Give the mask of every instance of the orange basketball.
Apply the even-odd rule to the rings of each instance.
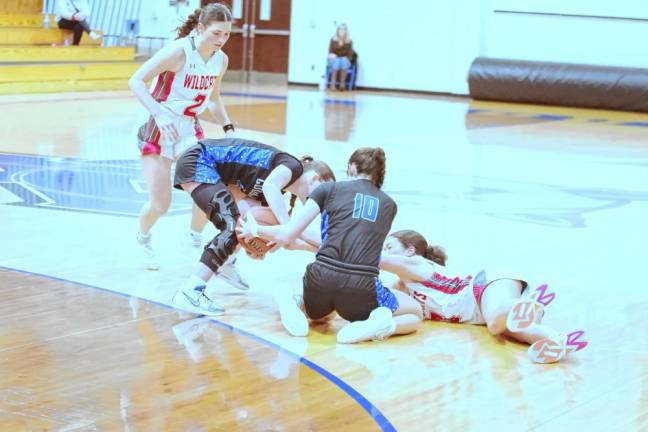
[[[271,209],[267,207],[256,206],[258,207],[251,207],[241,218],[246,220],[247,215],[251,213],[252,215],[259,225],[276,225],[279,223]],[[258,237],[255,237],[247,241],[243,240],[237,233],[237,239],[240,245],[249,253],[255,255],[265,255],[270,248],[268,245],[268,241]],[[240,226],[241,223],[240,218],[238,224]]]

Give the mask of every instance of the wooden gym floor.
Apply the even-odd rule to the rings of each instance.
[[[586,110],[471,102],[467,99],[366,92],[326,94],[302,87],[250,87],[228,83],[224,88],[228,109],[243,136],[280,146],[297,155],[312,154],[329,162],[342,179],[348,156],[358,146],[383,146],[388,155],[386,190],[400,206],[394,229],[415,228],[448,250],[450,265],[473,272],[482,268],[500,270],[555,289],[558,297],[548,310],[544,321],[566,331],[584,328],[591,346],[558,364],[545,367],[528,362],[525,346],[490,336],[484,327],[427,322],[419,334],[352,346],[336,346],[334,336],[342,321],[313,329],[308,339],[291,338],[282,329],[271,293],[297,285],[311,255],[281,250],[260,263],[239,257],[239,269],[253,286],[248,293],[234,290],[216,278],[208,287],[229,312],[218,320],[198,318],[170,307],[172,293],[193,267],[198,255],[184,237],[188,224],[189,198],[177,192],[171,212],[154,228],[154,242],[164,265],[158,273],[143,270],[135,245],[136,215],[146,198],[133,133],[140,107],[128,92],[0,97],[0,315],[0,430],[93,430],[354,431],[377,430],[428,431],[564,431],[647,431],[648,422],[648,293],[642,269],[648,255],[648,115]],[[207,125],[207,136],[220,137],[219,126]]]

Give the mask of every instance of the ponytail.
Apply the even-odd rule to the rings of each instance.
[[[290,202],[289,206],[288,215],[291,216],[294,209],[296,203],[297,195],[293,194],[291,194]]]
[[[355,164],[357,174],[363,174],[369,176],[376,187],[381,188],[384,182],[386,170],[386,155],[382,148],[378,147],[375,148],[366,147],[355,150],[348,161],[348,165]]]
[[[202,12],[202,9],[198,8],[193,13],[188,16],[186,21],[182,25],[177,28],[178,34],[177,39],[185,37],[189,35],[197,25],[199,22],[200,16]]]
[[[232,15],[228,6],[220,3],[210,3],[201,8],[196,9],[193,13],[188,16],[186,21],[181,26],[177,28],[178,34],[177,39],[188,36],[197,26],[199,22],[206,26],[207,26],[213,22],[232,22]]]
[[[445,266],[448,257],[445,251],[441,246],[429,245],[426,239],[419,233],[413,230],[403,230],[392,233],[390,236],[396,238],[406,248],[413,247],[416,255],[420,255],[427,259],[432,261],[442,266]]]
[[[442,247],[438,246],[428,246],[423,254],[424,258],[434,262],[442,266],[445,266],[447,259],[447,255],[445,251]]]

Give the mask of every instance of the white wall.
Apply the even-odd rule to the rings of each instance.
[[[464,94],[468,91],[466,79],[470,64],[478,55],[498,58],[637,67],[648,67],[646,44],[648,40],[648,0],[407,0],[399,2],[383,0],[299,0],[292,3],[291,35],[288,79],[292,82],[317,84],[324,70],[328,43],[338,22],[347,22],[360,62],[358,86]],[[612,18],[558,16],[503,12],[504,11],[583,15],[589,15]]]
[[[289,66],[289,81],[316,84],[324,70],[329,40],[335,31],[337,22],[346,22],[355,48],[359,56],[360,72],[358,78],[358,86],[461,93],[467,91],[465,79],[468,66],[479,50],[480,2],[473,0],[409,0],[405,2],[395,2],[391,0],[329,0],[325,2],[317,0],[302,0],[292,2],[291,32]]]
[[[200,0],[188,0],[175,6],[170,6],[168,0],[142,0],[141,12],[139,17],[140,25],[140,36],[169,38],[174,39],[176,36],[176,28],[182,24],[188,15],[192,13],[200,4]]]
[[[646,47],[648,40],[648,1],[644,0],[551,0],[536,1],[522,0],[493,0],[494,10],[490,18],[490,30],[488,36],[488,47],[485,52],[489,57],[559,62],[648,68],[648,58]],[[580,15],[588,15],[593,17],[578,17],[508,13],[502,11],[514,11]]]

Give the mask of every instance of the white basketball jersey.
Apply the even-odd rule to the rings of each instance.
[[[164,107],[178,116],[178,120],[175,126],[179,133],[180,139],[172,144],[162,137],[154,143],[161,145],[161,156],[174,159],[204,136],[197,117],[208,107],[206,101],[210,98],[217,80],[223,69],[224,54],[220,50],[216,52],[205,62],[198,51],[193,37],[187,37],[182,40],[185,56],[185,62],[183,68],[176,72],[166,71],[156,77],[151,86],[151,95]]]
[[[158,102],[178,115],[182,115],[194,118],[206,109],[204,102],[210,98],[215,83],[222,70],[224,53],[220,50],[215,53],[205,62],[196,48],[194,37],[187,37],[182,40],[185,56],[185,64],[178,72],[165,72],[159,75],[153,82],[151,88],[152,95]]]
[[[461,322],[476,324],[483,324],[484,322],[481,312],[473,294],[472,276],[448,278],[435,271],[428,280],[420,282],[410,282],[405,284],[411,296],[421,304],[425,319],[440,321]]]

